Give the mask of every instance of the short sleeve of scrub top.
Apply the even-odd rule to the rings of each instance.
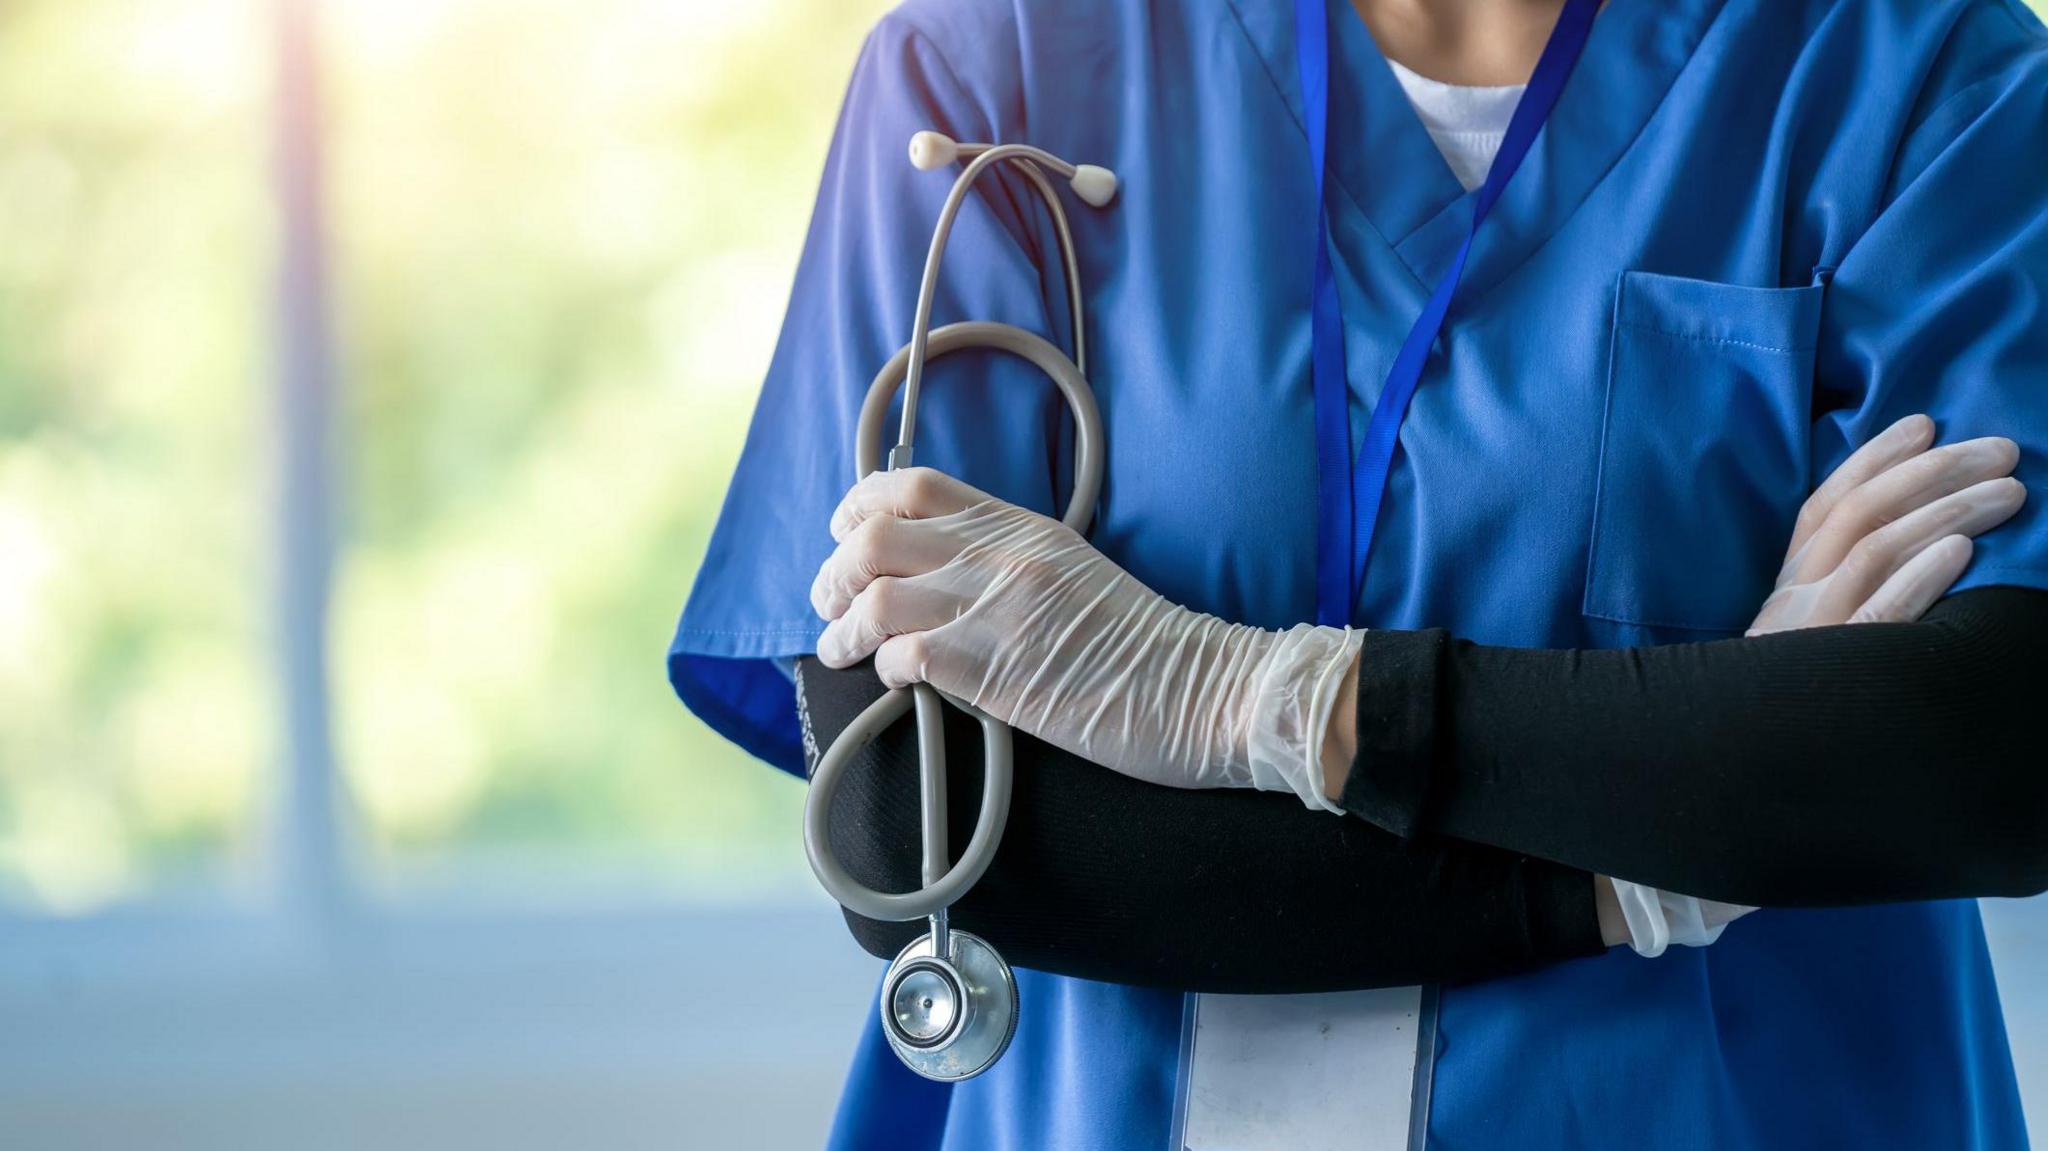
[[[2006,584],[2048,589],[2048,33],[2010,0],[1964,8],[1899,146],[1881,213],[1820,275],[1826,282],[1816,372],[1813,480],[1817,484],[1857,446],[1895,418],[1922,411],[1936,418],[1942,442],[1988,435],[2007,436],[2023,448],[2017,473],[2029,490],[2029,502],[2013,522],[1976,540],[1975,559],[1956,588]]]
[[[908,337],[930,230],[956,172],[918,172],[907,160],[911,134],[929,127],[967,141],[989,139],[999,110],[987,106],[992,70],[984,68],[971,92],[923,33],[892,16],[872,31],[861,52],[837,124],[779,341],[730,488],[668,654],[670,681],[691,710],[754,755],[795,774],[803,769],[792,684],[773,661],[812,651],[823,625],[808,601],[810,579],[831,551],[828,516],[855,478],[852,436],[869,378]],[[1019,504],[1045,511],[1056,505],[1046,462],[1066,432],[1049,387],[1030,367],[989,353],[966,352],[933,362],[921,399],[917,459]],[[1062,339],[1048,324],[1034,233],[1019,210],[1025,188],[1006,175],[983,178],[956,222],[934,308],[934,325],[991,316]]]

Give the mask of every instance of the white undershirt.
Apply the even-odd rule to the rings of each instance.
[[[1389,66],[1415,108],[1416,113],[1461,185],[1469,192],[1483,182],[1500,147],[1509,122],[1526,86],[1466,86],[1449,84],[1422,76],[1390,59]]]

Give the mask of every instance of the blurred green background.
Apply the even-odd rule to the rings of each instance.
[[[562,883],[593,875],[741,899],[799,880],[796,785],[752,764],[688,716],[664,685],[663,650],[708,535],[771,348],[837,106],[861,35],[885,5],[828,0],[653,4],[623,0],[350,0],[321,10],[329,234],[340,350],[343,535],[333,618],[336,744],[368,873],[386,883],[433,882],[449,873]],[[20,0],[0,6],[0,771],[0,900],[49,912],[81,913],[146,893],[254,884],[281,753],[272,645],[273,385],[272,11],[258,0]]]
[[[800,884],[796,785],[743,760],[675,704],[661,676],[663,648],[715,515],[775,333],[837,105],[862,31],[885,5],[844,0],[348,0],[322,9],[330,236],[340,348],[344,531],[334,615],[336,742],[366,875],[397,887],[485,877],[520,887],[623,878],[708,898],[747,899]],[[0,8],[0,903],[72,915],[148,894],[256,887],[282,752],[271,645],[274,381],[271,12],[260,0],[14,0]]]

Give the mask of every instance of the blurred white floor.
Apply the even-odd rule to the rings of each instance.
[[[435,923],[353,940],[342,960],[310,973],[291,961],[252,963],[252,975],[214,976],[204,958],[133,976],[99,958],[103,940],[29,971],[0,952],[0,1149],[7,1151],[239,1151],[245,1149],[424,1151],[603,1151],[815,1148],[823,1139],[851,1049],[882,966],[854,947],[834,909],[810,906],[767,913],[716,912],[681,923],[596,917],[552,923]]]
[[[2022,901],[1985,899],[1981,904],[1996,971],[2020,1088],[2031,1133],[2037,1145],[2048,1145],[2048,895]]]
[[[793,1149],[818,1147],[880,966],[853,948],[832,908],[812,906],[768,912],[720,912],[692,922],[595,917],[550,923],[433,920],[359,936],[315,971],[259,944],[133,962],[132,938],[79,938],[76,948],[36,941],[37,960],[0,945],[0,1147],[12,1151],[327,1149],[540,1151],[544,1149]],[[2036,1130],[2048,1122],[2048,899],[1984,905],[2023,1087]]]

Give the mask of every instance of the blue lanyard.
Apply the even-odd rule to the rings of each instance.
[[[1601,0],[1568,0],[1515,112],[1487,177],[1477,194],[1470,225],[1456,255],[1411,329],[1388,374],[1356,461],[1351,460],[1342,317],[1328,245],[1329,227],[1324,203],[1330,58],[1326,0],[1295,0],[1297,59],[1317,204],[1312,312],[1312,365],[1318,474],[1317,565],[1317,623],[1347,626],[1363,589],[1378,517],[1402,421],[1446,318],[1478,230],[1544,125],[1584,47]]]

